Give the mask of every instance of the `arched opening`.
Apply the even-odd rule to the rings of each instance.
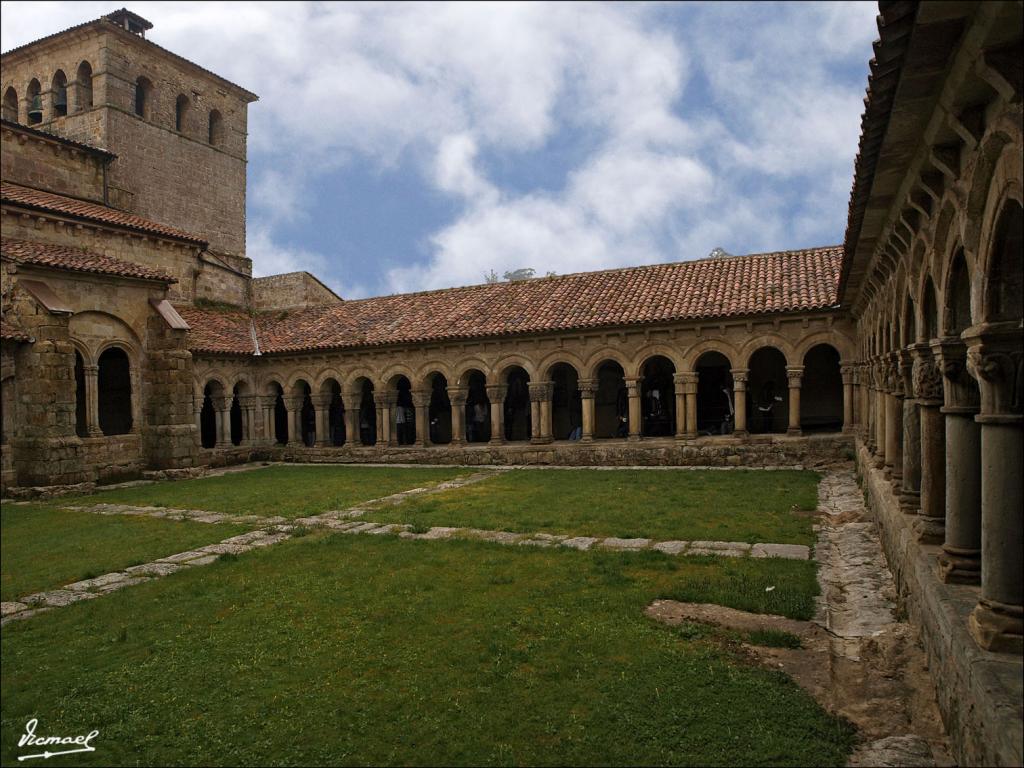
[[[906,347],[915,343],[917,334],[915,311],[913,299],[908,294],[905,299],[902,323],[902,346]]]
[[[925,282],[922,310],[923,308],[923,320],[926,336],[924,340],[930,341],[939,337],[939,319],[937,305],[935,288],[931,277],[928,277]]]
[[[986,322],[999,322],[1020,320],[1024,298],[1024,268],[1022,264],[1022,222],[1024,218],[1024,210],[1017,200],[1008,200],[998,218],[985,283]]]
[[[219,382],[208,382],[204,388],[203,395],[203,402],[200,413],[200,440],[202,448],[212,448],[216,445],[218,438],[217,418],[215,401],[223,397],[223,389]]]
[[[723,354],[716,351],[709,351],[702,354],[694,366],[698,375],[697,398],[697,430],[699,434],[709,435],[718,434],[731,434],[734,425],[733,384],[730,360]]]
[[[221,144],[223,140],[223,120],[221,114],[218,110],[214,109],[209,113],[208,126],[208,140],[209,144],[216,146]]]
[[[582,401],[578,386],[578,373],[574,367],[565,363],[557,363],[549,369],[549,379],[553,382],[552,391],[552,437],[557,440],[579,440],[582,436]]]
[[[270,384],[271,395],[274,397],[273,420],[274,439],[277,444],[284,445],[288,443],[289,435],[288,412],[284,400],[284,391],[282,386],[275,382]]]
[[[123,349],[112,347],[101,354],[98,363],[98,398],[99,422],[101,430],[105,435],[115,435],[129,433],[132,429],[132,396],[130,362],[127,354]]]
[[[957,336],[964,330],[971,325],[970,286],[970,280],[963,251],[961,248],[955,255],[951,264],[946,292],[946,307],[944,328],[946,335]]]
[[[642,436],[671,436],[675,434],[675,394],[674,375],[676,371],[674,364],[665,356],[654,356],[646,361],[641,369],[642,377],[641,385],[642,425]]]
[[[187,125],[188,114],[191,106],[189,98],[182,94],[177,97],[175,104],[175,130],[179,132],[185,132]]]
[[[362,379],[359,385],[360,398],[359,411],[359,440],[362,445],[371,446],[376,444],[377,426],[376,409],[373,384],[368,379]]]
[[[628,410],[628,394],[625,384],[624,370],[618,362],[609,360],[601,363],[597,370],[597,387],[594,400],[595,417],[594,438],[627,438],[629,431]]]
[[[465,420],[467,442],[473,443],[488,442],[491,438],[490,410],[491,406],[486,388],[486,375],[478,370],[473,370],[465,376],[467,383],[467,394]]]
[[[747,408],[747,420],[749,431],[757,434],[778,433],[786,433],[788,425],[788,382],[786,368],[787,361],[783,353],[775,347],[762,347],[753,353],[749,361]]]
[[[75,412],[76,436],[83,438],[88,437],[88,432],[86,394],[86,386],[84,366],[84,361],[81,353],[76,350],[75,355],[75,365],[74,370],[76,390]]]
[[[506,374],[507,389],[504,404],[505,436],[506,441],[520,441],[529,440],[532,436],[531,411],[529,388],[529,376],[525,370],[518,366],[512,366]]]
[[[327,399],[327,427],[328,443],[333,446],[341,446],[346,442],[347,436],[346,431],[344,402],[342,397],[340,384],[331,377],[321,384],[321,396]]]
[[[398,445],[413,445],[416,439],[415,407],[411,392],[411,383],[406,376],[398,376],[393,383],[396,393],[394,412],[391,420],[395,425],[395,437]]]
[[[4,93],[2,105],[2,115],[3,119],[12,122],[18,122],[18,99],[16,90],[12,87],[8,87]]]
[[[230,438],[232,445],[240,446],[244,438],[244,428],[243,413],[241,405],[241,399],[245,394],[246,390],[246,386],[244,382],[239,382],[234,386],[232,394],[232,400],[229,411],[230,427]]]
[[[53,117],[65,117],[68,113],[67,90],[67,79],[62,70],[58,70],[54,75],[51,82],[51,98]]]
[[[830,344],[819,344],[810,349],[805,355],[803,363],[804,368],[801,385],[800,422],[801,429],[805,432],[821,432],[840,431],[843,426],[843,386],[839,352]]]
[[[449,444],[452,440],[452,416],[451,405],[447,389],[447,378],[438,372],[430,378],[431,393],[428,411],[429,435],[430,442],[437,444]]]
[[[32,79],[28,85],[26,93],[28,104],[27,118],[30,125],[41,123],[43,119],[43,115],[41,91],[41,87],[38,79]]]
[[[299,439],[302,444],[308,447],[315,445],[316,437],[316,419],[315,408],[312,402],[312,393],[310,385],[305,381],[300,379],[293,385],[292,396],[299,399],[298,419]]]
[[[76,80],[78,88],[78,96],[76,106],[76,110],[83,110],[93,107],[92,68],[88,61],[82,61],[78,68],[76,75]]]
[[[150,116],[153,87],[151,81],[146,78],[141,76],[136,80],[134,98],[134,110],[135,114],[146,119]]]

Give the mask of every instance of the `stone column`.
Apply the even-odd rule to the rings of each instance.
[[[241,445],[246,446],[252,446],[255,442],[255,413],[258,403],[258,397],[254,395],[244,395],[238,397],[241,410],[242,420],[242,434]]]
[[[231,399],[224,396],[218,396],[210,399],[215,410],[216,428],[216,442],[215,447],[220,448],[231,447],[230,430],[230,413]]]
[[[899,502],[902,512],[909,514],[917,514],[920,506],[921,451],[920,432],[920,420],[913,382],[913,357],[910,346],[900,351],[899,374],[902,380],[904,393],[903,407],[902,466]]]
[[[698,373],[695,371],[682,373],[683,380],[685,403],[686,424],[685,429],[685,437],[691,439],[697,437],[697,405],[696,401],[698,382]]]
[[[552,390],[551,382],[530,382],[528,386],[531,406],[531,442],[536,444],[547,443],[551,442],[551,412],[550,405]]]
[[[500,444],[505,442],[504,437],[504,402],[507,391],[507,385],[495,385],[487,384],[486,389],[490,403],[491,427],[491,436],[490,443],[495,444]]]
[[[578,379],[578,387],[581,397],[582,423],[581,428],[581,442],[592,442],[594,438],[593,434],[595,415],[595,396],[597,388],[597,380],[593,379]]]
[[[302,445],[301,412],[302,406],[304,402],[304,395],[285,398],[285,404],[288,411],[288,417],[289,431],[287,445],[293,447]]]
[[[204,404],[205,396],[201,395],[197,399],[194,395],[193,404],[196,427],[196,445],[202,448],[202,409]],[[88,424],[88,395],[87,397],[87,426]]]
[[[359,422],[362,393],[361,392],[352,392],[344,397],[345,408],[344,415],[346,429],[345,446],[356,446],[361,445],[361,438]]]
[[[328,430],[329,420],[328,409],[333,398],[331,394],[320,394],[311,395],[312,404],[315,411],[315,445],[318,447],[326,447],[330,445],[329,428]]]
[[[789,421],[787,435],[801,435],[800,418],[800,408],[802,377],[804,369],[803,366],[787,366],[787,375],[789,391]]]
[[[981,533],[981,426],[974,420],[980,409],[979,390],[967,370],[966,347],[960,339],[947,337],[931,343],[932,350],[944,378],[944,405],[941,409],[945,420],[945,494],[946,512],[945,539],[938,560],[940,578],[945,582],[975,584],[980,583]]]
[[[640,440],[642,427],[641,409],[640,388],[642,379],[637,377],[626,377],[625,382],[628,398],[628,412],[629,424],[628,439],[632,441]]]
[[[735,409],[734,434],[741,437],[748,435],[747,422],[747,410],[746,403],[747,385],[749,373],[749,369],[734,369],[731,371],[734,382],[734,407]]]
[[[272,445],[276,443],[275,424],[275,417],[276,395],[265,395],[260,398],[260,403],[262,407],[263,419],[263,441],[265,445]]]
[[[863,372],[864,386],[862,394],[865,414],[864,424],[865,444],[873,457],[877,448],[875,440],[876,429],[875,424],[876,418],[874,397],[875,389],[875,368],[873,362],[865,362],[862,367]]]
[[[377,444],[383,446],[392,446],[396,444],[397,436],[394,428],[393,415],[396,403],[396,394],[389,392],[385,392],[375,396],[375,402],[378,408],[377,423]]]
[[[93,437],[102,437],[103,433],[99,425],[98,392],[98,365],[85,365],[84,369],[86,398],[86,417],[88,436]]]
[[[850,434],[854,432],[855,417],[854,414],[854,396],[855,366],[848,364],[843,364],[840,368],[843,385],[843,423],[842,432],[845,434]]]
[[[429,431],[429,405],[432,392],[419,390],[411,393],[415,410],[416,440],[415,442],[424,447],[429,447],[431,443]]]
[[[466,443],[465,409],[468,396],[468,388],[449,386],[447,390],[451,407],[451,421],[452,445],[461,445]]]
[[[914,389],[919,407],[921,453],[920,510],[915,526],[919,542],[930,544],[941,544],[945,537],[945,439],[944,418],[940,410],[944,400],[942,377],[929,345],[925,343],[914,344]]]
[[[685,384],[685,374],[677,373],[673,375],[675,399],[675,439],[681,440],[686,438],[686,407]]]
[[[1024,407],[1021,388],[1024,381],[1024,332],[1019,321],[976,325],[961,334],[969,346],[968,363],[979,384],[981,407],[977,420],[981,426],[981,470],[982,528],[981,597],[969,620],[971,634],[983,649],[1020,655],[1024,650],[1024,570],[1021,553],[1024,548],[1024,522],[1021,511],[1024,506]]]
[[[136,366],[132,365],[129,372],[130,376],[130,408],[132,419],[132,423],[130,432],[134,434],[141,434],[143,417],[142,416],[141,379],[139,370]]]
[[[875,415],[875,444],[876,468],[885,468],[885,391],[886,387],[885,374],[885,367],[879,358],[874,364],[875,382],[875,392],[873,400]]]
[[[889,354],[886,368],[887,384],[885,425],[886,423],[886,466],[894,486],[894,491],[898,492],[901,486],[902,470],[902,414],[904,395],[904,391],[899,373],[899,358],[897,352]]]

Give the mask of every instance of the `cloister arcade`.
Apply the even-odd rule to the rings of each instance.
[[[780,338],[778,347],[766,342],[740,350],[724,344],[686,354],[672,349],[654,350],[634,360],[609,352],[584,360],[572,355],[536,361],[521,356],[495,361],[470,360],[457,366],[436,362],[414,369],[391,365],[378,372],[361,368],[347,373],[332,369],[284,374],[268,373],[255,388],[245,374],[227,384],[222,374],[210,373],[196,385],[196,417],[203,448],[276,444],[313,447],[386,447],[606,440],[691,439],[715,435],[747,436],[750,432],[799,434],[802,428],[818,431],[851,431],[854,420],[852,369],[832,343],[812,343],[795,348]],[[748,381],[757,389],[748,397]]]

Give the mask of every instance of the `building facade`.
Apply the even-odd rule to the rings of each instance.
[[[145,39],[150,23],[125,10],[4,53],[2,60],[2,480],[5,491],[114,481],[156,472],[173,477],[252,458],[328,462],[813,465],[855,457],[892,566],[940,682],[941,708],[963,762],[1021,762],[1019,687],[1024,613],[1022,242],[1021,5],[1017,3],[883,2],[843,245],[712,259],[347,301],[305,272],[254,279],[245,251],[246,110],[257,96]]]

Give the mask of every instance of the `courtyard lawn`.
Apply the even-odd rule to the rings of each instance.
[[[367,521],[411,523],[418,526],[472,527],[523,532],[541,531],[558,534],[692,540],[708,540],[813,544],[812,517],[793,513],[791,509],[816,510],[818,474],[810,471],[616,470],[513,470],[475,485],[412,499],[398,506],[368,513]]]
[[[464,468],[402,468],[335,465],[331,466],[278,466],[211,477],[110,490],[62,502],[69,504],[117,503],[205,510],[215,512],[269,516],[300,517],[346,508],[362,502],[413,488],[434,484],[473,472]]]
[[[757,666],[712,634],[670,628],[646,619],[642,610],[654,598],[679,594],[730,604],[735,584],[748,584],[770,610],[801,614],[816,590],[813,562],[666,557],[660,554],[528,549],[465,541],[413,542],[390,537],[354,537],[316,533],[8,625],[2,635],[2,699],[0,751],[4,765],[16,763],[18,737],[33,716],[42,735],[99,732],[95,753],[48,760],[48,764],[412,764],[842,765],[855,739],[851,727],[827,714],[786,675]]]
[[[41,505],[20,505],[4,504],[0,513],[0,593],[3,601],[10,601],[39,591],[56,588],[75,581],[93,577],[219,541],[252,528],[236,525],[215,525],[126,516],[103,516],[91,513],[57,509]]]

